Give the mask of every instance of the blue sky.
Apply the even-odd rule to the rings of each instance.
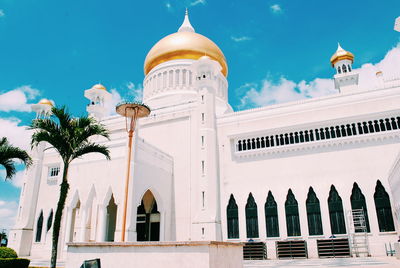
[[[400,59],[400,33],[393,31],[394,19],[400,15],[400,0],[375,1],[369,0],[348,1],[242,0],[156,0],[148,1],[58,0],[24,1],[0,0],[0,135],[6,135],[16,145],[26,148],[29,137],[24,128],[35,115],[29,111],[29,105],[44,97],[54,100],[59,105],[66,104],[75,115],[84,114],[87,102],[82,92],[96,83],[101,82],[117,96],[129,98],[140,92],[143,79],[143,62],[148,51],[161,38],[176,31],[182,22],[185,7],[189,7],[190,19],[196,31],[213,40],[225,54],[229,67],[229,100],[232,106],[236,110],[334,93],[332,81],[333,71],[328,60],[337,48],[337,42],[356,56],[353,67],[372,72],[381,64],[381,68],[393,69]],[[9,227],[19,198],[21,172],[13,183],[0,181],[0,223]],[[365,79],[366,86],[371,80]]]

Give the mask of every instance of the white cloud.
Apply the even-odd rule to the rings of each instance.
[[[5,168],[4,170],[2,166],[0,166],[0,183],[5,183],[9,182],[13,184],[12,185],[18,188],[21,188],[23,184],[24,174],[25,170],[21,170],[16,172],[16,174],[10,179],[11,180],[7,179],[7,182],[4,182],[6,175],[6,173]],[[1,207],[1,203],[0,205]]]
[[[141,84],[136,85],[132,82],[130,81],[125,85],[127,90],[128,88],[128,94],[127,92],[126,97],[121,96],[121,95],[118,90],[114,88],[112,89],[111,90],[112,97],[111,102],[108,103],[107,108],[109,110],[109,114],[112,115],[116,114],[115,109],[115,107],[125,99],[131,101],[141,102],[142,101],[143,93],[143,89],[141,85]]]
[[[241,36],[237,37],[235,36],[231,36],[231,39],[236,42],[241,42],[250,40],[253,38],[246,36]]]
[[[18,111],[27,112],[31,111],[30,105],[27,101],[35,99],[39,95],[39,91],[33,88],[29,85],[25,85],[20,87],[19,87],[10,91],[0,94],[0,111],[8,112],[13,111]]]
[[[0,9],[0,17],[4,17],[5,15],[4,10],[2,9]]]
[[[313,98],[338,93],[334,86],[333,79],[317,78],[311,81],[301,81],[297,83],[282,76],[277,83],[269,77],[258,83],[246,83],[237,90],[241,96],[240,103],[237,108],[241,109],[257,107],[298,100],[308,98]],[[367,90],[376,88],[383,84],[376,76],[376,71],[382,71],[384,80],[400,79],[400,42],[397,46],[389,50],[383,60],[376,64],[367,63],[363,65],[358,69],[352,70],[359,73],[359,88]]]
[[[143,88],[141,84],[136,85],[132,82],[128,82],[126,85],[129,90],[128,95],[132,97],[134,101],[141,102],[143,98]]]
[[[206,0],[197,0],[190,2],[190,6],[195,6],[200,4],[205,5],[206,4]]]
[[[32,132],[32,130],[27,130],[27,126],[20,125],[21,122],[22,121],[16,118],[0,118],[0,137],[7,137],[9,142],[14,146],[16,146],[22,149],[27,150],[30,148],[30,140]]]
[[[16,215],[18,210],[18,206],[17,202],[0,200],[0,220],[1,218],[0,225],[0,230],[5,229],[9,230],[10,229],[14,226],[15,222]]]
[[[276,14],[281,13],[282,13],[282,9],[280,5],[278,4],[274,4],[270,6],[270,10],[274,13]]]

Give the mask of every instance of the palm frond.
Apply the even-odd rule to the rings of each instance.
[[[3,161],[1,164],[6,170],[6,179],[11,179],[16,173],[16,169],[13,161],[11,160],[5,160],[7,161]]]
[[[13,160],[14,159],[18,159],[22,161],[27,167],[31,165],[32,161],[30,157],[27,152],[17,147],[13,146],[9,144],[7,138],[4,137],[0,139],[0,165],[4,166],[6,170],[6,178],[11,178],[16,172],[15,166]]]
[[[71,156],[70,161],[71,161],[84,155],[90,153],[99,153],[103,154],[106,158],[108,160],[110,160],[111,159],[109,150],[108,149],[106,146],[97,144],[96,143],[92,143],[86,142],[88,143],[84,143],[78,148],[77,148]]]
[[[64,106],[63,106],[59,108],[57,107],[53,107],[52,109],[52,113],[51,117],[53,120],[57,120],[61,128],[67,129],[70,127],[70,123],[72,119],[71,115],[68,112],[66,107]]]

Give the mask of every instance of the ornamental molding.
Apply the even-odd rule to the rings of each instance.
[[[236,151],[235,145],[232,141],[231,146],[233,154],[233,159],[239,161],[244,161],[265,158],[276,158],[303,155],[309,153],[319,153],[333,151],[353,149],[362,147],[383,145],[388,144],[400,143],[400,130],[393,130],[391,131],[383,132],[338,138],[327,140],[314,141],[305,143],[285,145],[274,147],[256,149],[245,151]]]

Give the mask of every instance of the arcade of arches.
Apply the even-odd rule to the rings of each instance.
[[[380,232],[390,232],[395,230],[390,199],[388,194],[380,181],[378,180],[375,188],[374,199],[376,215]],[[345,218],[342,200],[334,185],[332,184],[327,201],[329,211],[330,231],[332,235],[346,233]],[[306,202],[307,218],[309,235],[322,235],[323,231],[321,215],[320,202],[312,187],[310,186]],[[285,212],[287,231],[287,237],[301,236],[298,204],[296,198],[291,189],[289,188],[285,204]],[[267,237],[279,237],[279,228],[277,204],[270,190],[266,199],[265,207],[266,233]],[[257,203],[250,192],[245,208],[246,226],[246,234],[247,238],[259,238]],[[239,238],[239,219],[238,206],[233,194],[231,194],[229,200],[226,210],[227,222],[227,233],[228,239]],[[367,229],[370,233],[370,220],[371,215],[368,215],[365,197],[357,183],[354,183],[350,200],[352,209],[363,209],[367,223]]]

